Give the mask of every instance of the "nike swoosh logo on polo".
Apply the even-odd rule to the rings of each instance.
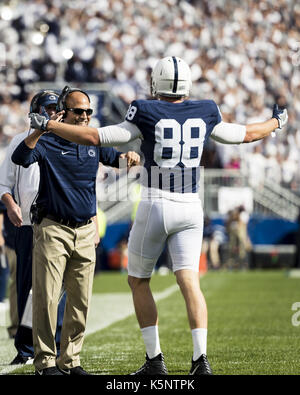
[[[70,151],[61,151],[61,154],[64,155],[68,154]]]

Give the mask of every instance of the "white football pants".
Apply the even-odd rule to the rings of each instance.
[[[195,271],[199,271],[199,263],[202,243],[203,231],[203,211],[201,201],[187,202],[174,201],[162,198],[157,200],[142,200],[139,205],[134,223],[129,236],[129,250],[128,273],[129,275],[140,278],[149,278],[159,257],[162,252],[166,242],[171,256],[173,272],[183,269],[190,269]]]

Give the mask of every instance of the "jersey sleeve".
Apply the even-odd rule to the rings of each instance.
[[[222,115],[219,107],[214,100],[208,100],[204,101],[206,108],[204,114],[204,118],[206,122],[208,127],[207,129],[206,138],[211,137],[212,137],[212,133],[214,129],[218,124],[222,123]],[[199,102],[202,103],[202,101]]]
[[[231,123],[226,123],[222,121],[215,126],[211,134],[211,138],[216,141],[220,143],[227,144],[239,144],[244,142],[244,140],[246,133],[246,127],[243,125]]]
[[[217,115],[217,120],[216,124],[217,124],[221,122],[222,122],[222,115],[219,107],[216,103]]]
[[[125,120],[130,122],[138,126],[139,126],[139,104],[137,100],[134,100],[130,105],[127,111],[125,118]]]
[[[110,147],[122,145],[134,140],[139,137],[142,138],[142,135],[139,129],[136,125],[125,120],[125,121],[120,124],[116,125],[108,126],[96,129],[98,130],[99,139],[102,147]]]

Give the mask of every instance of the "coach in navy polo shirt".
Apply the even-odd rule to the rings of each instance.
[[[33,282],[33,335],[35,356],[34,363],[37,375],[57,375],[62,374],[81,375],[88,374],[80,365],[79,355],[82,347],[88,308],[91,295],[95,264],[95,231],[96,201],[95,183],[99,162],[114,167],[119,167],[119,157],[127,158],[129,164],[139,164],[139,156],[132,152],[122,154],[111,148],[81,146],[67,141],[51,133],[44,134],[36,129],[31,135],[21,142],[12,155],[13,162],[26,167],[35,162],[40,165],[40,183],[34,216]],[[63,99],[63,109],[61,116],[66,123],[87,126],[91,118],[90,99],[86,93],[78,90],[71,90]],[[67,295],[63,325],[61,335],[61,348],[59,357],[56,361],[56,348],[54,339],[59,295],[63,282]]]
[[[17,319],[17,329],[14,342],[17,354],[10,364],[33,364],[34,354],[31,316],[32,304],[32,260],[33,238],[33,229],[30,217],[30,208],[38,192],[40,176],[40,171],[37,162],[25,169],[12,162],[11,156],[15,149],[32,131],[27,130],[13,137],[7,148],[5,157],[0,168],[0,197],[7,209],[8,221],[14,229],[14,251],[10,250],[6,248],[10,268],[14,268],[14,260],[16,256],[16,265],[15,270],[12,270],[10,277],[15,280],[10,283],[17,289],[11,292],[12,295],[16,294],[17,302],[17,310],[15,320]],[[41,90],[34,95],[30,104],[30,110],[37,111],[48,118],[52,117],[56,117],[56,105],[59,96],[55,91]],[[66,295],[64,293],[59,304],[56,335],[57,354],[59,355],[60,351],[60,337],[64,312]]]

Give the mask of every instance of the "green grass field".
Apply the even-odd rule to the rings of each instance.
[[[208,340],[208,355],[215,375],[295,375],[300,373],[300,326],[293,326],[292,321],[292,304],[300,301],[300,278],[290,278],[284,270],[276,271],[223,271],[207,273],[201,280],[201,286],[207,301],[209,317]],[[131,314],[124,319],[115,322],[103,329],[86,336],[81,356],[82,366],[92,373],[100,375],[120,375],[127,374],[137,369],[144,361],[145,350],[135,316]],[[192,354],[192,343],[183,300],[179,291],[174,292],[158,301],[158,308],[160,320],[159,324],[161,343],[169,373],[173,375],[186,375],[189,371]],[[120,302],[129,291],[126,275],[117,273],[103,273],[95,275],[94,294],[120,293]],[[154,275],[152,281],[152,289],[156,293],[167,289],[175,283],[175,277],[171,274],[166,276]],[[113,307],[107,303],[97,306],[96,317],[100,321],[105,319],[107,312]],[[33,374],[34,370],[33,366],[24,366],[23,368],[12,371],[8,374]]]

